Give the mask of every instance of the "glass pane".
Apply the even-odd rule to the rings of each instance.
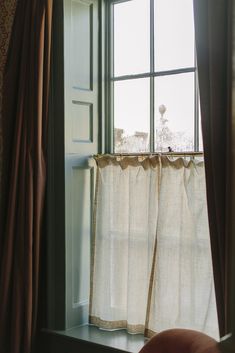
[[[168,147],[170,147],[172,151],[194,151],[194,73],[188,73],[186,74],[182,74],[159,77],[155,78],[155,126],[156,130],[155,143],[155,151],[169,151]]]
[[[155,0],[155,71],[157,71],[194,66],[194,30],[193,7],[193,0]]]
[[[138,79],[115,82],[114,85],[114,144],[116,153],[125,153],[148,152],[149,150],[150,102],[150,83],[148,78]]]
[[[150,17],[149,0],[133,0],[131,1],[123,2],[114,5],[114,76],[118,76],[137,73],[143,73],[149,71],[150,63],[150,26],[149,19]]]

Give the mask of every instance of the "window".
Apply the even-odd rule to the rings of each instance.
[[[111,132],[112,137],[111,150],[117,153],[125,153],[183,151],[198,151],[202,149],[201,139],[199,131],[199,102],[197,86],[194,40],[193,0],[128,0],[126,1],[114,1],[109,4],[109,79],[109,110],[108,119],[112,120]]]
[[[139,157],[129,156],[123,158],[118,155],[100,155],[96,156],[97,170],[95,208],[94,212],[90,307],[90,323],[102,329],[125,329],[130,333],[141,333],[151,337],[152,333],[176,327],[200,330],[214,337],[218,337],[218,330],[207,215],[206,192],[204,166],[200,159],[167,158],[162,155],[151,155]],[[199,120],[194,43],[193,0],[129,0],[108,2],[109,33],[108,46],[109,82],[107,92],[109,107],[107,117],[113,141],[112,151],[119,153],[186,152],[187,157],[191,157],[191,152],[199,150]]]
[[[157,57],[159,41],[156,23],[158,0],[103,1],[95,0],[63,0],[55,3],[53,58],[53,110],[50,132],[50,164],[48,190],[49,207],[48,270],[48,328],[62,330],[88,323],[90,255],[92,233],[91,220],[94,192],[94,167],[87,162],[89,156],[107,151],[149,152],[161,150],[157,145],[159,114],[168,121],[163,125],[171,131],[177,131],[170,115],[170,106],[168,101],[158,98],[160,93],[169,92],[168,86],[177,97],[183,97],[180,102],[187,105],[189,100],[184,94],[183,79],[191,77],[191,114],[189,119],[192,133],[193,145],[192,149],[198,150],[198,128],[199,122],[194,57],[194,44],[192,39],[190,51],[185,39],[183,48],[191,53],[192,61],[170,62],[179,46],[173,38],[174,28],[169,34],[167,50],[164,58]],[[107,56],[109,78],[106,92],[108,97],[107,114],[104,114],[104,86],[105,78],[104,71]],[[104,145],[104,123],[100,117],[106,115],[109,128],[112,132],[106,140],[110,144]],[[187,149],[181,144],[184,139],[180,139],[181,146],[165,143],[164,151],[169,145],[174,151]],[[132,150],[127,146],[130,137],[138,142]],[[172,9],[171,18],[167,17],[167,25],[172,27],[174,13],[177,9]],[[143,11],[139,9],[139,17],[134,19],[135,7],[143,7]],[[187,110],[179,104],[182,115],[186,120]],[[176,1],[179,6],[185,6],[182,0],[172,0],[172,7]],[[140,62],[140,53],[146,53],[145,58]],[[143,123],[139,123],[135,115],[140,116]],[[123,108],[118,117],[118,105]],[[121,142],[114,146],[110,141]],[[170,4],[169,0],[159,1],[164,3]],[[120,123],[128,121],[127,127]],[[105,34],[109,37],[106,45]],[[139,140],[144,148],[139,148]],[[123,12],[126,17],[125,22],[122,16]],[[108,27],[104,22],[109,19]]]

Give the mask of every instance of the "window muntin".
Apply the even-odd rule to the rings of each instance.
[[[202,145],[199,141],[199,121],[198,96],[195,61],[194,44],[193,0],[183,0],[177,1],[177,9],[173,0],[128,0],[126,1],[111,1],[110,9],[109,68],[109,92],[108,119],[112,119],[111,130],[111,138],[113,145],[110,152],[121,153],[166,152],[170,149],[176,152],[183,151],[198,151]],[[146,86],[147,79],[149,83],[148,90]],[[166,107],[163,114],[162,106]],[[143,88],[139,87],[143,82]],[[164,120],[164,126],[160,126]]]

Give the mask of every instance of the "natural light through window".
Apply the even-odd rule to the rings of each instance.
[[[202,150],[199,116],[199,101],[197,88],[194,41],[193,0],[131,0],[130,1],[114,2],[111,9],[112,13],[110,27],[111,36],[110,71],[111,96],[110,113],[113,118],[114,136],[114,153],[125,153],[183,151],[197,151]]]
[[[208,222],[205,175],[200,127],[199,103],[194,41],[193,0],[109,0],[106,10],[110,28],[107,32],[108,86],[106,90],[108,114],[106,120],[111,132],[110,144],[107,148],[109,154],[100,154],[94,157],[96,164],[96,187],[94,203],[92,257],[89,318],[91,324],[105,330],[124,329],[133,334],[142,334],[148,337],[170,328],[184,328],[203,332],[218,339],[218,327]]]

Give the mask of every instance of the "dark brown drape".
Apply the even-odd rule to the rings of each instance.
[[[2,171],[3,167],[2,163],[3,153],[3,146],[2,125],[2,104],[3,82],[3,74],[7,57],[10,35],[11,37],[12,26],[14,18],[17,0],[1,0],[0,3],[0,187],[1,189],[2,177]],[[1,191],[0,193],[0,206],[1,204]]]
[[[229,244],[229,217],[230,159],[230,143],[229,134],[231,123],[230,98],[231,86],[231,63],[230,58],[231,36],[231,12],[229,0],[194,0],[194,9],[197,59],[200,96],[205,162],[209,222],[213,265],[220,335],[222,336],[228,332],[229,328],[228,277],[228,270],[229,254],[228,250]]]
[[[3,173],[1,193],[0,242],[0,353],[30,353],[36,329],[40,259],[40,252],[46,179],[46,155],[50,61],[51,39],[52,0],[18,0],[14,22],[3,79],[2,116],[3,146]]]

